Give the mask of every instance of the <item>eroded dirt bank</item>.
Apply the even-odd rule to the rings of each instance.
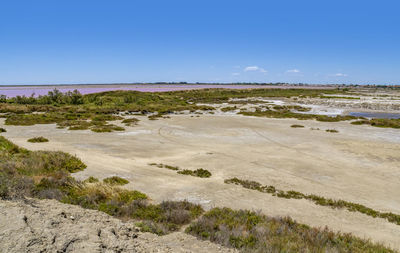
[[[54,200],[39,200],[30,199],[20,202],[0,201],[0,252],[116,252],[214,252],[237,252],[206,241],[201,241],[191,236],[181,232],[173,233],[162,237],[152,234],[139,232],[132,222],[125,223],[106,214],[98,211],[84,209],[77,206],[62,204]]]

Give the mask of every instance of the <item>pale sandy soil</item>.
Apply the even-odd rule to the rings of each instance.
[[[350,232],[356,235],[400,249],[400,226],[379,218],[373,218],[363,214],[323,207],[306,200],[283,199],[237,186],[224,184],[224,179],[235,177],[253,180],[285,190],[294,190],[362,204],[380,211],[400,213],[400,130],[351,125],[349,122],[325,123],[325,122],[259,118],[234,115],[202,115],[198,118],[187,115],[175,115],[168,119],[150,121],[142,116],[138,126],[126,128],[126,132],[96,133],[88,131],[70,131],[63,129],[56,129],[56,125],[14,126],[3,126],[4,119],[0,119],[0,125],[8,130],[3,135],[19,145],[34,150],[60,150],[75,154],[89,166],[86,170],[76,174],[77,178],[84,179],[89,176],[101,178],[117,175],[128,179],[132,182],[126,187],[139,190],[147,194],[156,201],[185,199],[200,203],[206,208],[225,206],[237,209],[261,210],[265,214],[273,216],[290,216],[299,222],[319,227],[326,225],[336,231]],[[204,179],[178,174],[174,171],[147,165],[152,162],[178,166],[187,169],[203,168],[212,172],[212,178]],[[49,139],[48,143],[27,143],[27,139],[36,136],[43,136]],[[291,124],[303,124],[305,128],[290,128]],[[337,129],[339,133],[327,133],[325,129]],[[310,130],[311,126],[321,130]]]

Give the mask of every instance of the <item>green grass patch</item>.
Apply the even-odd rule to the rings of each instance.
[[[281,198],[294,199],[306,199],[311,201],[318,205],[331,207],[332,208],[346,209],[352,212],[359,212],[375,218],[377,217],[385,219],[390,222],[400,226],[400,215],[389,212],[381,212],[365,206],[360,204],[350,202],[343,200],[337,200],[326,198],[312,194],[308,195],[293,190],[285,191],[277,189],[273,186],[264,186],[258,182],[246,180],[242,180],[237,178],[234,178],[223,181],[228,184],[233,184],[240,185],[245,188],[260,191],[258,192],[268,193]]]
[[[27,141],[33,143],[37,143],[46,142],[50,141],[46,138],[41,136],[40,137],[36,137],[28,139]]]
[[[280,218],[272,218],[252,211],[244,210],[233,210],[229,208],[213,208],[193,223],[186,229],[186,233],[193,235],[202,240],[208,240],[229,247],[236,248],[243,252],[352,252],[356,253],[373,252],[396,252],[379,244],[374,244],[367,240],[360,239],[350,234],[335,233],[327,228],[315,228],[300,224],[288,217]]]
[[[110,177],[103,179],[103,182],[107,184],[114,185],[124,185],[129,183],[129,181],[123,178],[116,176],[112,176],[114,177]]]

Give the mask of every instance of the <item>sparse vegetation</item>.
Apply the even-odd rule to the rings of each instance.
[[[177,171],[178,174],[195,176],[198,177],[203,178],[207,178],[211,177],[212,174],[209,171],[202,168],[201,168],[194,170],[185,169],[181,170],[179,167],[175,166],[166,165],[161,163],[157,164],[158,163],[149,163],[150,166],[155,166],[159,168],[165,168],[171,170]]]
[[[92,176],[90,176],[90,177],[84,180],[83,182],[86,183],[98,183],[99,181],[100,180]]]
[[[351,116],[333,116],[335,117],[325,115],[305,114],[292,112],[288,110],[269,110],[261,111],[258,107],[255,112],[243,111],[238,113],[247,116],[267,117],[272,118],[293,118],[301,120],[314,120],[326,122],[336,122],[357,119],[357,117]]]
[[[140,220],[158,234],[165,234],[177,230],[183,225],[188,223],[203,213],[201,206],[184,201],[167,201],[157,205],[149,203],[147,196],[139,191],[132,191],[123,189],[118,186],[121,182],[125,183],[124,179],[116,177],[106,179],[104,183],[100,183],[96,178],[90,177],[82,182],[71,177],[70,173],[83,170],[86,166],[78,158],[62,152],[31,151],[21,148],[0,136],[0,199],[15,199],[27,197],[54,199],[70,204],[78,205],[84,208],[95,209],[120,218]]]
[[[138,124],[139,120],[140,119],[134,118],[130,118],[122,120],[122,124],[123,123],[127,126],[134,126]]]
[[[155,163],[149,163],[150,166],[155,166],[159,168],[165,168],[171,170],[178,171],[179,169],[179,167],[175,166],[168,165],[160,163],[159,164]]]
[[[272,107],[274,110],[281,111],[288,111],[292,110],[304,112],[307,112],[311,110],[311,108],[299,106],[297,105],[276,105]]]
[[[201,169],[192,170],[184,169],[186,170],[181,170],[177,172],[178,174],[189,175],[202,178],[207,178],[211,177],[211,172],[210,172],[207,170],[200,168]]]
[[[103,179],[103,182],[110,185],[124,185],[129,183],[129,181],[123,178],[117,176],[114,176],[110,177]]]
[[[228,208],[213,208],[188,227],[186,232],[201,239],[210,241],[238,249],[244,252],[352,252],[356,253],[373,252],[395,252],[379,244],[374,244],[369,241],[360,239],[348,234],[335,233],[327,228],[322,229],[318,228],[313,228],[303,224],[300,224],[288,217],[282,218],[273,218],[254,212],[246,210],[240,210],[236,211]]]
[[[268,193],[281,198],[294,199],[306,199],[311,201],[318,205],[331,207],[332,208],[342,208],[352,212],[359,212],[375,218],[376,217],[385,219],[390,222],[395,224],[400,225],[400,215],[389,212],[389,213],[377,211],[363,205],[342,200],[335,200],[319,196],[312,194],[308,195],[293,190],[285,191],[276,189],[274,186],[264,186],[257,182],[253,181],[246,180],[242,180],[237,178],[233,178],[224,181],[228,184],[233,184],[240,185],[245,188],[261,192]]]
[[[293,128],[304,128],[304,126],[302,125],[294,124],[290,126]]]
[[[155,120],[159,118],[167,118],[166,114],[177,113],[186,110],[199,113],[216,109],[206,105],[197,105],[197,103],[247,103],[253,101],[240,101],[235,99],[280,97],[289,98],[306,97],[311,98],[325,96],[335,98],[330,95],[352,94],[346,89],[319,90],[315,89],[262,89],[213,89],[193,90],[153,93],[130,91],[113,91],[91,94],[81,95],[78,91],[63,93],[55,89],[45,96],[33,97],[18,96],[14,98],[5,98],[0,101],[0,113],[5,113],[6,125],[57,124],[59,128],[68,127],[69,130],[82,130],[89,129],[96,132],[124,131],[122,127],[107,123],[113,120],[122,119],[118,114],[124,111],[129,114],[137,114],[148,115],[149,120]],[[311,108],[294,105],[286,106],[274,106],[273,110],[269,109],[263,112],[259,109],[254,112],[244,111],[238,112],[242,115],[277,118],[294,118],[302,120],[314,120],[329,122],[334,122],[361,118],[349,116],[340,116],[332,117],[324,115],[319,115],[296,113],[310,111]],[[374,126],[400,128],[399,120],[385,120],[375,119],[371,121],[359,121],[353,124],[368,124]],[[126,119],[122,122],[128,126],[134,126],[138,121]],[[221,111],[231,111],[237,107],[223,107]],[[354,97],[344,97],[336,96],[336,98],[350,98],[355,99]]]
[[[380,119],[374,118],[376,119],[369,119],[371,120],[365,119],[351,122],[351,124],[358,125],[364,125],[362,124],[370,125],[375,127],[392,128],[400,128],[400,119]]]
[[[193,204],[186,201],[165,201],[159,204],[151,204],[146,195],[137,191],[126,190],[111,184],[100,182],[95,177],[90,177],[82,182],[71,177],[70,173],[83,170],[86,166],[77,158],[66,153],[58,152],[30,151],[19,147],[0,136],[0,199],[12,199],[28,197],[55,199],[63,202],[101,211],[113,216],[125,219],[135,219],[141,230],[161,235],[179,230],[182,226],[198,219],[187,228],[186,232],[195,236],[245,251],[259,251],[263,252],[274,251],[300,252],[304,251],[319,252],[327,251],[348,252],[395,252],[387,248],[355,237],[349,234],[335,233],[326,229],[318,229],[299,224],[289,218],[272,218],[249,211],[236,211],[226,208],[214,208],[201,217],[204,212],[200,205]],[[250,183],[256,188],[258,184]]]
[[[48,139],[41,136],[40,137],[36,137],[28,139],[27,141],[33,143],[37,143],[46,142],[50,141]]]
[[[324,131],[328,132],[333,133],[339,133],[339,131],[335,129],[327,129]]]
[[[360,97],[356,97],[344,96],[322,96],[324,95],[320,96],[319,98],[328,99],[347,99],[360,100]]]
[[[232,106],[234,107],[227,107],[221,108],[221,111],[224,112],[234,111],[238,109],[236,106]]]

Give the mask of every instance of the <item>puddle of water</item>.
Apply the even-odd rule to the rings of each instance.
[[[369,118],[373,118],[390,119],[400,119],[400,113],[389,113],[371,112],[349,112],[348,115],[352,116]]]

